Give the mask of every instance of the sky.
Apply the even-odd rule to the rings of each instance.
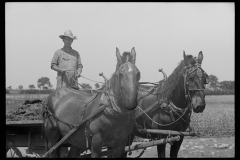
[[[55,51],[63,47],[63,41],[58,37],[66,31],[70,29],[78,39],[73,41],[72,48],[80,54],[83,66],[83,70],[82,75],[90,80],[80,77],[78,83],[89,83],[94,89],[97,82],[104,82],[104,79],[98,75],[101,71],[109,79],[116,69],[117,60],[116,55],[116,47],[119,49],[121,54],[126,51],[130,51],[134,46],[136,53],[136,65],[141,73],[141,82],[156,82],[163,79],[163,75],[157,71],[161,68],[169,76],[183,58],[183,51],[188,55],[198,56],[198,52],[202,51],[203,55],[202,69],[209,75],[213,75],[217,76],[219,82],[224,81],[235,81],[235,3],[219,3],[214,2],[210,3],[196,2],[183,3],[163,2],[132,2],[130,3],[124,2],[28,2],[6,2],[5,7],[5,83],[6,87],[12,86],[13,89],[17,89],[21,85],[27,90],[32,83],[36,88],[38,79],[42,77],[48,77],[54,89],[56,86],[56,79],[57,73],[50,68],[51,62]]]

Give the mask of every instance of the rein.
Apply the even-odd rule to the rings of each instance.
[[[188,66],[189,67],[184,67],[184,68],[183,72],[178,76],[180,77],[183,76],[184,78],[184,85],[185,97],[188,104],[186,108],[184,108],[183,114],[180,116],[177,112],[176,110],[179,110],[180,112],[180,108],[176,107],[170,100],[169,105],[170,103],[171,107],[170,109],[180,117],[176,119],[176,120],[168,124],[160,124],[152,119],[145,111],[138,106],[137,106],[139,110],[140,110],[154,123],[160,126],[167,126],[171,125],[175,123],[179,120],[181,119],[185,122],[189,124],[191,123],[186,121],[185,121],[183,117],[188,109],[192,110],[192,106],[193,105],[189,104],[191,101],[190,91],[202,91],[205,89],[190,89],[188,86],[188,79],[190,74],[197,70],[197,74],[200,79],[201,79],[202,75],[198,73],[202,73],[198,70],[204,70],[201,68],[201,64],[197,63],[196,65]],[[152,92],[144,91],[149,93],[144,96],[142,96],[139,100],[148,96],[151,94],[154,95],[161,95],[159,94],[152,94]],[[161,106],[161,105],[163,102],[159,103],[158,102],[158,107],[159,106],[164,110]],[[197,67],[189,71],[189,69],[190,69],[195,66]],[[150,91],[156,90],[155,85],[154,88]],[[178,81],[181,79],[179,77]],[[172,109],[173,108],[175,109]]]

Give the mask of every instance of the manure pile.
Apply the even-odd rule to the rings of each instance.
[[[6,121],[14,121],[31,120],[42,120],[42,118],[43,106],[41,101],[38,102],[40,103],[29,103],[27,104],[25,103],[21,105],[17,108],[11,110],[7,110],[6,113]]]

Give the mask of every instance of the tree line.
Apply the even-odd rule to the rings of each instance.
[[[53,91],[55,90],[52,85],[49,78],[47,77],[42,77],[38,79],[37,84],[37,89],[34,84],[29,85],[28,88],[29,89],[24,89],[22,85],[19,85],[17,91],[18,89],[19,93],[24,94],[49,94]],[[86,83],[82,83],[80,84],[82,88],[89,89],[93,89],[91,85]],[[10,86],[6,88],[6,93],[9,94],[12,89],[13,91],[12,86]],[[95,84],[95,89],[99,89],[97,88],[103,87],[103,84],[101,87],[100,84],[98,83]],[[41,90],[38,90],[39,89]]]
[[[207,95],[234,95],[235,93],[235,82],[233,81],[223,81],[219,82],[217,76],[213,75],[209,75],[209,82],[206,86],[205,93]],[[25,94],[49,94],[54,90],[49,78],[47,77],[40,77],[37,82],[37,87],[41,90],[37,90],[35,86],[32,84],[28,86],[28,89],[23,89],[23,85],[19,85],[18,89],[20,93]],[[79,85],[83,88],[89,89],[93,89],[91,85],[87,83],[82,83]],[[104,86],[103,85],[102,83],[101,87],[99,83],[95,83],[95,89],[97,89]],[[12,90],[12,87],[10,86],[6,88],[6,93],[9,93],[10,90]]]
[[[205,91],[204,91],[206,95],[234,95],[235,93],[235,81],[223,81],[219,82],[217,76],[213,75],[209,75],[209,82],[206,86],[206,87]]]

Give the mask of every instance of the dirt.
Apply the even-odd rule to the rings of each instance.
[[[178,158],[193,158],[220,157],[235,157],[235,137],[232,137],[228,138],[210,138],[184,139],[179,152],[178,154]],[[142,158],[157,158],[157,147],[155,146],[153,147],[148,147],[145,151],[141,157]],[[132,152],[132,155],[127,157],[135,158],[141,153],[142,149],[141,150],[137,150]],[[166,156],[168,159],[170,153],[169,146],[170,148],[170,144],[166,144]],[[134,144],[139,143],[143,143],[141,142],[134,142]]]
[[[208,158],[206,157],[215,158],[224,158],[235,157],[235,137],[232,137],[228,138],[206,138],[188,139],[184,139],[178,155],[178,158]],[[140,158],[157,158],[157,151],[156,146],[152,146],[154,147],[148,147]],[[6,156],[11,158],[11,154],[14,154],[14,157],[26,157],[26,152],[27,148],[25,147],[17,147],[19,151],[20,154],[15,153],[14,150],[8,151]],[[141,153],[142,149],[141,150],[137,150],[133,151],[131,156],[128,155],[129,158],[134,158],[138,156]],[[166,152],[166,157],[169,158],[169,149],[170,145],[168,144],[167,143]],[[144,143],[142,142],[133,142],[134,144],[139,143]],[[42,154],[39,155],[42,156]]]
[[[31,120],[42,120],[42,103],[37,103],[33,104],[21,105],[19,107],[8,110],[6,110],[6,121],[14,121]]]

